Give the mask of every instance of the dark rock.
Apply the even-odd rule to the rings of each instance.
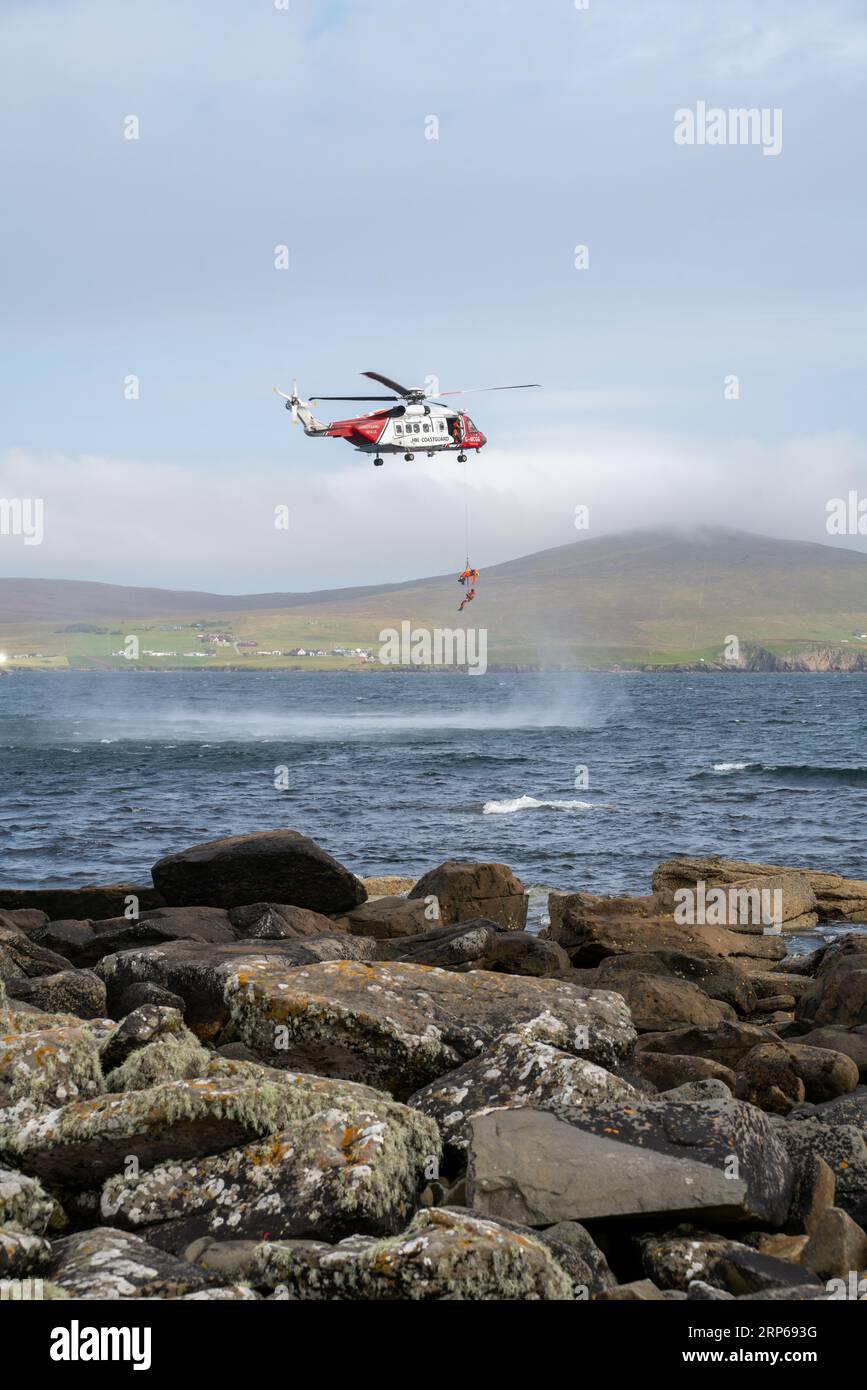
[[[436,898],[442,923],[448,925],[480,917],[492,920],[507,930],[523,930],[526,924],[528,901],[523,885],[505,864],[446,861],[419,879],[408,895],[410,900]]]
[[[80,921],[88,919],[98,920],[122,915],[127,909],[130,899],[136,898],[140,912],[164,906],[164,902],[159,893],[149,886],[119,884],[107,886],[90,886],[73,889],[0,889],[0,909],[5,911],[34,910],[42,913],[50,920],[70,919]]]
[[[841,1053],[849,1057],[858,1067],[860,1081],[867,1084],[867,1031],[863,1032],[832,1026],[809,1030],[809,1025],[806,1020],[799,1020],[795,1026],[805,1030],[797,1039],[805,1046],[827,1049]],[[786,1038],[790,1036],[787,1031]]]
[[[664,1301],[663,1292],[649,1279],[634,1281],[624,1285],[616,1286],[597,1295],[597,1301]]]
[[[203,843],[162,859],[152,869],[155,886],[167,903],[174,905],[202,904],[230,908],[266,901],[289,904],[323,913],[347,912],[366,899],[366,891],[358,879],[315,842],[293,830],[281,829],[260,833],[235,836]]]
[[[798,1233],[811,1233],[834,1202],[836,1182],[834,1174],[824,1159],[811,1153],[802,1153],[795,1165],[796,1179],[786,1225],[786,1230]]]
[[[728,1016],[735,1017],[731,1007],[710,999],[698,986],[686,981],[654,974],[643,974],[633,971],[621,971],[615,976],[606,979],[605,985],[623,995],[629,1007],[634,1024],[639,1033],[655,1032],[692,1026],[711,1028]]]
[[[816,990],[798,1002],[797,1017],[814,1021],[818,1025],[831,1025],[851,1027],[867,1024],[867,936],[852,934],[828,946],[820,955],[815,966]]]
[[[74,971],[67,969],[56,974],[7,981],[7,995],[12,1000],[28,1003],[47,1013],[63,1013],[77,1016],[83,1019],[104,1018],[106,1014],[106,992],[104,983],[93,972],[85,970]]]
[[[799,1288],[819,1284],[819,1280],[808,1271],[795,1264],[752,1250],[731,1250],[720,1255],[713,1267],[713,1279],[737,1297],[748,1296],[771,1290]]]
[[[736,1070],[741,1059],[756,1046],[762,1043],[779,1041],[771,1029],[757,1027],[751,1024],[724,1021],[713,1027],[692,1027],[654,1034],[646,1034],[639,1040],[638,1049],[659,1053],[675,1054],[706,1058],[732,1070]]]
[[[810,1116],[799,1118],[796,1112],[789,1120],[777,1122],[774,1129],[775,1137],[785,1147],[796,1167],[816,1155],[824,1159],[834,1175],[836,1184],[834,1204],[847,1212],[858,1225],[867,1226],[867,1144],[862,1130],[851,1124],[827,1124]]]
[[[118,1019],[122,1019],[144,1005],[176,1009],[183,1014],[185,1007],[185,1001],[181,996],[152,982],[144,981],[130,985],[119,994],[115,994],[110,1016]]]
[[[721,1080],[733,1094],[735,1083],[735,1072],[728,1067],[703,1057],[699,1057],[640,1050],[636,1052],[632,1062],[633,1067],[659,1091],[667,1091],[685,1084],[708,1079]]]
[[[346,929],[340,923],[312,910],[285,904],[267,903],[256,903],[230,909],[227,916],[231,924],[242,938],[255,939],[291,939],[319,935],[335,935]]]
[[[0,924],[0,981],[8,982],[22,976],[30,978],[53,975],[68,969],[68,961],[62,956],[34,942],[19,927]]]

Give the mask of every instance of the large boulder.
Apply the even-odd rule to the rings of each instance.
[[[439,1208],[419,1212],[402,1234],[377,1242],[349,1241],[335,1247],[276,1241],[261,1245],[256,1252],[257,1280],[282,1287],[290,1298],[345,1300],[443,1300],[502,1301],[573,1300],[572,1280],[541,1238],[529,1233],[517,1233],[502,1225],[463,1211]]]
[[[52,975],[65,970],[69,964],[64,957],[30,939],[17,925],[0,923],[0,982],[8,982],[19,977],[34,978]]]
[[[490,1111],[471,1118],[467,1182],[468,1205],[483,1215],[504,1218],[532,1226],[545,1226],[561,1221],[665,1216],[735,1223],[756,1222],[778,1227],[786,1220],[794,1184],[794,1168],[767,1118],[759,1111],[734,1100],[683,1102],[643,1098],[571,1108],[558,1116],[528,1109]]]
[[[447,925],[481,917],[492,920],[507,930],[523,930],[526,924],[529,898],[521,882],[506,865],[498,863],[483,863],[456,861],[446,861],[420,878],[409,892],[409,899],[436,899],[443,924]]]
[[[203,1158],[168,1162],[131,1177],[120,1173],[105,1184],[101,1199],[101,1217],[106,1223],[125,1225],[161,1247],[180,1253],[194,1240],[226,1236],[256,1240],[300,1238],[334,1241],[356,1233],[384,1235],[401,1229],[417,1206],[419,1193],[440,1155],[440,1139],[433,1121],[383,1096],[355,1095],[352,1087],[322,1088],[322,1108],[266,1139]]]
[[[670,914],[653,915],[623,911],[619,899],[599,899],[575,894],[576,900],[564,910],[556,938],[576,967],[594,967],[607,957],[633,953],[651,954],[664,951],[703,958],[716,955],[737,963],[743,958],[772,962],[784,959],[787,949],[780,936],[769,934],[747,934],[721,926],[683,923]]]
[[[867,921],[867,882],[846,879],[836,874],[796,867],[788,867],[728,859],[718,856],[684,857],[666,860],[653,871],[652,882],[654,891],[672,893],[683,887],[693,888],[700,879],[708,885],[731,885],[747,879],[787,876],[796,876],[806,880],[815,896],[817,913],[821,920]]]
[[[530,1107],[534,1109],[557,1111],[561,1108],[636,1096],[633,1086],[594,1063],[563,1049],[572,1043],[565,1025],[549,1015],[543,1015],[506,1033],[476,1057],[416,1092],[409,1100],[409,1105],[436,1119],[446,1147],[453,1152],[465,1152],[469,1136],[469,1121],[475,1113],[491,1109]]]
[[[315,1076],[302,1076],[243,1062],[214,1057],[205,1075],[195,1079],[180,1079],[140,1090],[106,1094],[43,1113],[16,1127],[0,1128],[0,1150],[6,1150],[19,1168],[50,1183],[61,1183],[83,1189],[125,1170],[132,1156],[141,1170],[169,1160],[205,1157],[282,1131],[321,1110],[340,1105],[347,1096],[363,1104],[384,1099],[370,1090]]]
[[[369,898],[351,911],[345,919],[349,930],[354,934],[382,939],[415,937],[441,924],[437,903],[428,903],[421,899],[395,895]]]
[[[374,943],[364,938],[355,938],[345,933],[284,940],[251,940],[212,945],[194,941],[176,941],[139,950],[127,950],[104,958],[97,968],[107,987],[109,1014],[119,1016],[133,986],[148,983],[182,999],[186,1024],[203,1040],[217,1036],[229,1021],[229,1009],[225,999],[226,982],[230,977],[256,963],[272,965],[284,974],[297,966],[312,964],[318,961],[369,958],[373,953]]]
[[[592,992],[552,979],[527,978],[484,971],[452,972],[400,962],[332,961],[288,972],[278,966],[253,960],[228,979],[225,991],[233,1028],[251,1049],[270,1064],[340,1076],[378,1086],[402,1098],[474,1056],[516,1025],[548,1012],[564,1026],[569,1050],[605,1066],[616,1062],[630,1053],[636,1037],[622,997],[605,991]]]
[[[31,1031],[23,1031],[16,1021],[16,1030],[0,1038],[0,1151],[4,1146],[4,1132],[11,1131],[28,1116],[81,1097],[95,1096],[103,1089],[103,1076],[100,1064],[98,1036],[83,1025],[67,1027],[36,1027]]]
[[[639,1033],[657,1032],[691,1026],[712,1027],[725,1019],[732,1019],[736,1016],[730,1006],[712,999],[695,984],[661,974],[624,971],[606,978],[605,984],[623,996],[630,1010],[634,1025]]]
[[[816,954],[812,972],[817,983],[813,992],[798,1001],[797,1017],[822,1025],[855,1027],[867,1024],[867,936],[851,934]]]
[[[199,844],[160,860],[152,869],[154,884],[168,905],[203,905],[231,908],[268,901],[301,907],[325,914],[346,913],[366,899],[366,892],[360,880],[312,840],[289,828],[230,837]]]
[[[230,909],[227,915],[232,926],[240,937],[252,939],[290,939],[321,935],[334,935],[346,930],[341,919],[332,920],[321,913],[292,905],[262,902]]]
[[[860,1081],[867,1084],[867,1027],[848,1029],[837,1026],[824,1026],[800,1035],[797,1041],[802,1045],[818,1049],[828,1049],[848,1056],[858,1068]]]
[[[816,1156],[822,1158],[831,1170],[835,1179],[834,1204],[848,1213],[857,1224],[867,1227],[867,1142],[861,1127],[845,1123],[824,1123],[813,1114],[801,1118],[796,1110],[789,1118],[777,1122],[774,1131],[776,1139],[785,1147],[796,1167],[811,1163]]]

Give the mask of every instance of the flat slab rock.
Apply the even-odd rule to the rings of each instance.
[[[383,1235],[399,1230],[413,1213],[421,1189],[440,1158],[440,1139],[433,1121],[381,1095],[374,1101],[356,1097],[351,1086],[334,1083],[321,1088],[323,1109],[266,1139],[205,1158],[170,1162],[130,1178],[122,1173],[106,1182],[100,1206],[103,1221],[135,1229],[161,1247],[180,1253],[192,1242],[206,1237],[267,1239],[306,1238],[334,1241],[355,1233]]]
[[[521,1233],[462,1211],[438,1208],[419,1212],[403,1233],[375,1243],[353,1239],[336,1246],[267,1242],[256,1250],[257,1282],[263,1281],[295,1299],[376,1300],[568,1300],[574,1300],[572,1280],[543,1241],[529,1232]]]
[[[552,979],[525,978],[483,971],[457,973],[407,963],[338,961],[287,971],[271,965],[252,962],[229,979],[225,990],[234,1029],[246,1044],[268,1064],[346,1077],[385,1089],[402,1098],[474,1056],[515,1025],[547,1012],[562,1024],[570,1050],[602,1065],[611,1064],[630,1053],[636,1037],[623,999],[612,992],[587,990]]]
[[[376,1092],[315,1076],[304,1076],[262,1067],[253,1063],[216,1058],[202,1077],[166,1082],[141,1090],[107,1094],[49,1111],[0,1134],[0,1146],[22,1170],[49,1182],[85,1188],[125,1170],[127,1158],[134,1156],[143,1170],[166,1160],[207,1156],[280,1131],[332,1104],[383,1100]]]
[[[779,1227],[786,1219],[794,1183],[794,1168],[763,1113],[732,1100],[681,1102],[641,1099],[571,1110],[567,1118],[528,1109],[491,1111],[471,1119],[467,1183],[468,1205],[479,1214],[503,1218],[531,1226],[546,1226],[562,1221],[648,1216],[702,1217],[727,1222],[757,1221]]]
[[[267,901],[296,906],[323,913],[346,913],[367,899],[362,882],[314,841],[294,830],[280,829],[230,837],[198,844],[161,860],[151,869],[155,887],[169,906],[200,905],[231,908]]]
[[[749,878],[785,875],[795,875],[806,879],[815,895],[819,917],[824,920],[863,920],[867,914],[867,881],[851,880],[836,874],[796,867],[773,865],[728,859],[718,856],[680,857],[664,861],[653,871],[652,884],[656,892],[672,892],[681,887],[693,887],[700,878],[708,884],[731,884]]]

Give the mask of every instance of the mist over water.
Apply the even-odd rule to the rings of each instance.
[[[867,878],[862,829],[867,811],[867,759],[862,738],[867,684],[859,676],[545,673],[430,674],[365,671],[345,674],[287,673],[21,674],[0,680],[0,883],[25,886],[149,880],[149,867],[162,855],[213,837],[288,825],[312,836],[357,872],[416,874],[450,857],[503,860],[534,887],[646,892],[654,864],[676,853],[709,853],[816,867]]]

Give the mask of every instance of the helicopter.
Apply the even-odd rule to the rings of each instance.
[[[313,396],[308,400],[301,399],[296,380],[291,395],[274,388],[275,393],[282,398],[294,424],[300,420],[308,436],[345,439],[360,452],[375,455],[373,462],[378,467],[383,465],[382,453],[403,454],[406,461],[412,461],[417,451],[430,457],[439,452],[458,451],[458,462],[467,462],[467,450],[479,451],[488,440],[468,415],[430,396],[423,388],[408,388],[376,371],[364,371],[362,375],[390,389],[392,395],[340,396]],[[379,408],[360,416],[327,424],[316,420],[310,407],[323,401],[390,402],[390,408]],[[538,388],[540,383],[524,383],[512,386],[498,386],[436,393],[440,396],[459,396],[475,392]]]

